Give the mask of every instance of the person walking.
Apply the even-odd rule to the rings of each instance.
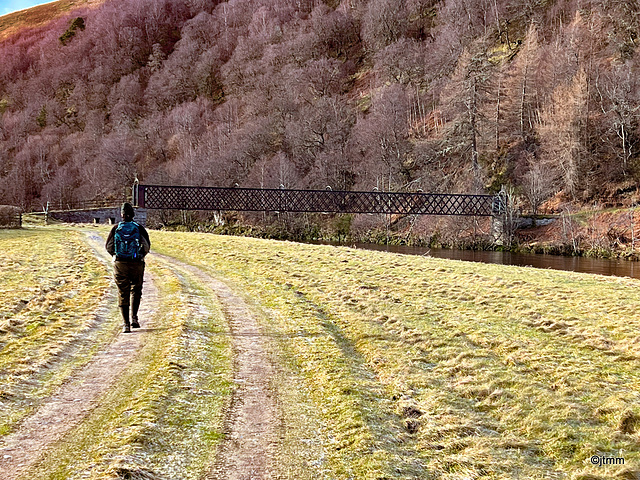
[[[144,258],[149,251],[151,244],[148,233],[144,227],[133,221],[135,214],[134,209],[130,203],[125,202],[122,206],[121,211],[123,221],[113,227],[107,239],[105,246],[109,254],[114,257],[114,275],[119,293],[119,305],[124,324],[123,333],[130,333],[132,328],[139,328],[138,311],[141,299],[145,265]]]

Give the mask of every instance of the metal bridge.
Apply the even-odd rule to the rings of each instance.
[[[182,186],[136,185],[133,192],[133,203],[140,208],[155,209],[238,211],[361,213],[432,215],[499,216],[506,212],[506,199],[504,195],[480,195],[390,192],[274,189],[205,187]]]

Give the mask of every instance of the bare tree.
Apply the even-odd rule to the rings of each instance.
[[[404,0],[372,0],[367,4],[367,8],[362,20],[362,25],[361,34],[364,42],[367,49],[372,52],[398,41],[407,33],[408,23],[407,13]]]
[[[381,180],[379,187],[390,191],[406,183],[411,173],[411,155],[412,148],[409,138],[409,118],[410,104],[408,96],[404,88],[397,84],[392,84],[381,90],[373,99],[372,110],[368,115],[358,121],[355,135],[359,138],[360,147],[367,157],[367,161],[371,164]]]
[[[597,88],[601,110],[604,116],[603,120],[608,130],[612,134],[603,136],[603,140],[607,141],[619,163],[619,167],[623,176],[627,176],[630,171],[630,165],[631,159],[638,155],[638,147],[640,140],[637,132],[640,124],[640,85],[631,64],[618,65],[609,73],[605,73],[598,81]]]
[[[531,23],[524,41],[518,50],[515,58],[510,65],[504,85],[504,99],[501,110],[504,123],[503,128],[510,132],[514,131],[513,125],[517,125],[517,135],[522,140],[533,134],[536,121],[536,110],[539,103],[539,94],[537,90],[536,73],[539,69],[539,47],[538,30],[535,24]]]
[[[580,71],[569,84],[560,85],[554,92],[547,106],[541,114],[541,121],[537,130],[540,137],[544,164],[549,167],[549,171],[555,171],[559,186],[563,186],[566,192],[574,198],[580,190],[586,187],[588,181],[585,170],[587,153],[583,142],[585,125],[583,121],[587,102],[587,86],[586,75],[584,71]]]
[[[467,159],[471,169],[473,191],[478,192],[483,189],[483,174],[479,161],[481,144],[486,142],[485,130],[487,122],[486,107],[493,92],[492,85],[492,68],[485,50],[480,48],[465,52],[459,59],[458,66],[452,77],[451,81],[443,94],[444,101],[448,108],[449,121],[446,150],[455,151]]]
[[[552,179],[545,170],[543,166],[535,158],[530,152],[527,156],[529,168],[524,176],[522,184],[525,195],[528,201],[533,215],[537,215],[539,207],[548,199],[553,192],[553,186]]]

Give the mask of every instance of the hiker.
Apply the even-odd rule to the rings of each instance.
[[[124,322],[124,333],[131,333],[131,327],[136,328],[140,327],[138,316],[138,311],[141,299],[144,271],[145,267],[144,258],[150,249],[150,241],[148,233],[144,227],[134,222],[135,212],[131,204],[126,202],[122,205],[121,212],[123,221],[113,227],[107,239],[105,247],[110,255],[115,256],[114,269],[114,276],[119,292],[119,305]],[[131,306],[131,323],[129,312]]]

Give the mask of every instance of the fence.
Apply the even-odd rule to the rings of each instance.
[[[48,211],[58,211],[81,210],[85,210],[103,208],[112,208],[119,207],[126,199],[119,200],[99,199],[97,200],[69,201],[46,202],[48,203],[42,209]]]

